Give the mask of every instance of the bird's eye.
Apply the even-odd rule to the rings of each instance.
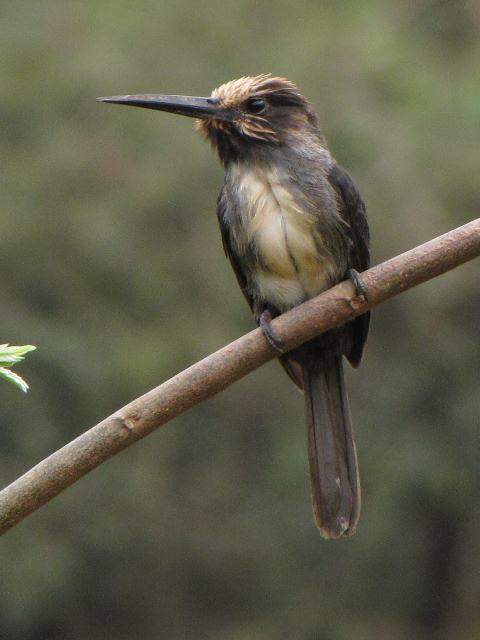
[[[251,98],[246,102],[246,107],[249,112],[255,114],[259,114],[263,112],[266,108],[266,103],[264,99],[258,98]]]

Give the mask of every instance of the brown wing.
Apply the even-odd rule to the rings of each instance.
[[[349,174],[337,164],[333,164],[327,177],[338,194],[341,207],[341,215],[348,224],[346,230],[351,239],[349,261],[349,267],[361,272],[369,268],[370,264],[369,239],[369,231],[365,205]],[[346,357],[352,366],[358,367],[361,360],[369,328],[370,314],[368,311],[350,323],[353,333],[352,347]]]
[[[253,313],[253,299],[247,288],[247,282],[245,274],[242,269],[239,261],[232,247],[229,228],[226,222],[226,216],[227,202],[224,196],[223,188],[217,199],[217,216],[221,233],[223,247],[226,255],[229,259],[237,279],[239,285]]]

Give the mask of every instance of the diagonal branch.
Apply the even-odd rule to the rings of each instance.
[[[117,411],[45,459],[0,492],[0,534],[5,532],[104,461],[189,409],[217,393],[276,356],[259,329],[255,329],[180,373]],[[272,326],[286,348],[291,349],[335,326],[343,324],[382,302],[460,265],[480,255],[480,218],[374,267],[362,274],[369,296],[368,302],[355,296],[353,284],[346,281],[284,314],[273,321]]]

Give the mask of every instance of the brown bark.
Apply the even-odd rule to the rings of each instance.
[[[275,356],[259,329],[255,329],[185,370],[169,380],[123,407],[45,459],[0,492],[0,534],[5,532],[104,461],[197,404],[211,397]],[[340,325],[384,301],[480,255],[480,218],[370,269],[362,274],[368,293],[368,302],[357,297],[352,284],[346,281],[284,314],[272,322],[272,328],[288,350],[335,326]]]

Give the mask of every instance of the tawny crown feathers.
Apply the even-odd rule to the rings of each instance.
[[[254,99],[267,101],[270,106],[296,106],[302,115],[312,125],[317,126],[316,117],[309,103],[294,83],[285,78],[276,77],[271,74],[262,74],[257,76],[246,76],[228,82],[213,90],[211,97],[220,101],[221,109],[228,110],[236,115],[228,123],[220,118],[197,120],[197,129],[218,148],[220,142],[219,137],[238,133],[247,139],[275,143],[279,143],[283,132],[267,112],[254,113],[250,112],[248,106],[250,100]]]
[[[252,96],[266,96],[274,93],[280,96],[289,97],[297,101],[307,103],[294,83],[285,78],[275,77],[270,74],[262,74],[257,76],[246,76],[228,82],[213,90],[211,96],[220,99],[225,107],[232,107],[239,106]]]

